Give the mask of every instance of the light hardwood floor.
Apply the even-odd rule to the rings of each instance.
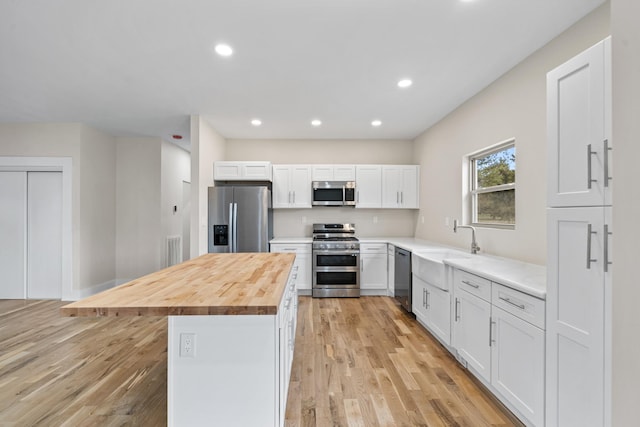
[[[316,299],[300,297],[299,320],[286,420],[287,426],[504,426],[519,425],[515,419],[483,391],[441,346],[413,319],[402,312],[392,299],[384,297],[365,297],[358,299]],[[32,301],[0,300],[0,426],[166,426],[166,360],[167,321],[165,317],[98,318],[66,318],[59,315],[60,301]]]

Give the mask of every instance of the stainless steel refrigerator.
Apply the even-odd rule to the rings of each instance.
[[[246,252],[269,252],[269,242],[273,236],[273,223],[271,205],[271,190],[266,186],[217,186],[208,188],[208,253]]]

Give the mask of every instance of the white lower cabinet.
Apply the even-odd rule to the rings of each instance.
[[[544,331],[499,308],[493,306],[492,311],[491,382],[497,391],[531,421],[534,426],[544,426]]]
[[[454,282],[454,300],[452,338],[452,346],[456,351],[459,359],[510,409],[528,426],[544,426],[545,335],[544,328],[545,305],[544,301],[481,277],[456,269],[453,274]]]
[[[450,305],[451,305],[449,292],[438,287],[431,285],[413,274],[412,281],[412,310],[418,321],[422,324],[438,338],[443,344],[450,345],[451,315]]]
[[[387,283],[387,243],[360,243],[360,284],[361,290],[382,290],[386,292],[388,284]]]
[[[489,342],[490,338],[491,304],[475,295],[460,289],[456,289],[454,313],[454,322],[453,333],[454,345],[459,355],[466,363],[468,367],[473,368],[474,373],[490,382],[491,354]]]
[[[298,269],[295,275],[296,288],[305,294],[310,293],[312,286],[312,253],[311,243],[272,243],[270,246],[270,252],[291,253],[296,253],[296,258],[294,264],[294,269]]]

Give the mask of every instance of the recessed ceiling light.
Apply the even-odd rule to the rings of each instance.
[[[382,122],[379,120],[373,120],[371,123],[372,126],[377,127],[381,126]]]
[[[253,126],[260,126],[262,123],[263,122],[259,119],[254,119],[250,121]]]
[[[215,52],[219,55],[224,57],[228,57],[232,55],[233,54],[233,50],[229,45],[225,44],[217,44],[214,48]]]
[[[412,80],[408,79],[403,79],[399,81],[398,81],[397,85],[401,88],[406,88],[412,85]]]
[[[313,126],[317,127],[321,125],[323,123],[320,120],[316,119],[315,119],[311,121],[312,126]]]

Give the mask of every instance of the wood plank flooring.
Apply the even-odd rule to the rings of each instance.
[[[300,297],[298,329],[286,418],[286,426],[511,426],[520,424],[489,397],[436,341],[413,319],[402,312],[392,299],[384,297],[365,297],[358,299],[316,299]],[[0,300],[0,426],[166,426],[166,360],[167,321],[165,317],[96,318],[68,318],[59,316],[59,309],[64,303],[57,301]]]

